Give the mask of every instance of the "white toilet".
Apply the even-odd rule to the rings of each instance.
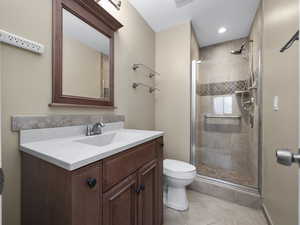
[[[177,160],[165,159],[163,163],[164,171],[164,202],[166,206],[172,208],[176,210],[183,211],[188,209],[188,202],[186,192],[186,186],[192,183],[196,175],[196,169],[193,165]]]

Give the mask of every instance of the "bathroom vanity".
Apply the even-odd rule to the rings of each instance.
[[[156,131],[145,131],[109,128],[102,134],[89,137],[84,135],[84,126],[73,128],[38,129],[26,131],[21,131],[22,171],[22,225],[29,225],[138,225],[163,225],[163,198],[162,193],[163,163],[163,133]]]

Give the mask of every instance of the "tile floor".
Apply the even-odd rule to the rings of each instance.
[[[185,212],[181,212],[175,211],[169,208],[165,209],[164,225],[267,225],[267,221],[265,219],[262,211],[249,208],[245,207],[229,202],[212,197],[192,191],[188,191],[188,197],[190,202],[190,206],[189,210]]]
[[[256,187],[256,182],[254,178],[247,174],[243,174],[239,171],[229,170],[225,170],[222,168],[218,168],[211,166],[209,166],[203,163],[199,163],[197,164],[197,168],[198,174],[199,174],[210,177],[227,181],[246,186],[255,187]]]

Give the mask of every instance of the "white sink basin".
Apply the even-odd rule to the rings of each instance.
[[[116,133],[111,133],[107,134],[104,134],[91,137],[80,140],[75,141],[80,143],[92,145],[99,146],[99,147],[108,145],[115,141],[114,138],[116,135]]]
[[[105,133],[100,135],[92,136],[88,137],[84,139],[76,140],[76,142],[79,142],[85,144],[92,145],[100,147],[109,145],[111,144],[123,142],[133,140],[131,139],[138,138],[140,135],[138,133],[130,132],[112,132],[110,133]]]

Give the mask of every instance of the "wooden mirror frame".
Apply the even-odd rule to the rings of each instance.
[[[72,106],[103,107],[114,108],[114,33],[123,26],[122,24],[113,17],[93,0],[53,0],[53,21],[52,49],[52,103],[48,106]],[[106,36],[110,39],[110,54],[109,59],[110,63],[109,67],[110,71],[109,80],[110,84],[109,91],[110,92],[109,101],[105,101],[102,99],[67,95],[63,95],[62,84],[62,73],[63,59],[62,55],[63,43],[63,9],[64,9],[71,13]]]

